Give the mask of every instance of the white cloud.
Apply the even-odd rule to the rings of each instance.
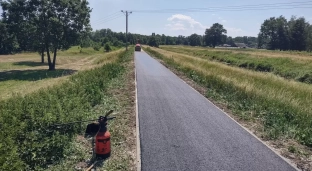
[[[181,23],[174,23],[170,24],[168,24],[165,26],[171,29],[169,30],[187,30],[185,26]]]
[[[172,31],[179,34],[189,35],[195,33],[199,34],[203,34],[204,33],[206,28],[210,28],[212,26],[206,26],[201,23],[190,16],[185,15],[181,14],[175,14],[168,18],[167,20],[169,23],[165,25],[165,29]],[[234,37],[239,36],[244,36],[245,33],[246,35],[246,32],[240,28],[232,27],[227,27],[226,24],[228,21],[221,17],[218,17],[218,20],[223,23],[224,23],[224,27],[227,31],[227,35],[230,36]]]
[[[167,28],[170,30],[176,31],[177,30],[188,30],[199,31],[200,29],[201,33],[206,27],[199,22],[193,19],[192,17],[181,14],[176,14],[174,15],[173,15],[166,20],[170,22],[170,23],[166,25],[166,29]]]
[[[227,35],[230,36],[234,37],[239,36],[244,36],[244,32],[241,28],[227,27],[226,26],[224,27],[227,31]]]

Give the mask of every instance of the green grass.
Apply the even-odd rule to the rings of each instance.
[[[47,64],[42,64],[41,62],[29,61],[20,61],[18,62],[4,62],[0,63],[0,70],[7,69],[20,69],[32,67],[45,66],[47,66]]]
[[[0,72],[0,96],[1,94],[0,100],[2,100],[12,96],[12,94],[16,93],[17,92],[23,92],[23,94],[38,87],[38,89],[41,85],[45,86],[51,84],[50,80],[61,78],[71,75],[77,72],[77,70],[69,69],[57,69],[53,71],[49,71],[45,69],[28,69],[26,70],[14,70],[4,71]]]
[[[143,49],[153,56],[163,60],[168,65],[182,72],[194,81],[207,88],[207,92],[206,96],[224,104],[235,114],[242,119],[250,121],[256,121],[262,123],[266,138],[271,139],[294,139],[306,146],[312,147],[312,108],[310,104],[312,100],[312,86],[301,83],[288,81],[268,73],[261,73],[229,66],[220,63],[186,55],[175,53],[153,48]]]
[[[55,78],[73,74],[73,73],[77,72],[76,70],[66,69],[57,69],[54,71],[49,71],[45,69],[40,69],[36,70],[32,69],[33,70],[13,70],[0,72],[0,81],[18,80],[23,81],[35,81],[44,79]]]
[[[263,72],[271,72],[279,76],[283,77],[287,79],[292,79],[301,82],[312,84],[312,60],[302,60],[294,58],[288,57],[265,57],[265,54],[261,57],[247,53],[241,53],[250,51],[262,53],[260,50],[222,50],[220,49],[216,50],[212,50],[200,48],[185,48],[177,47],[173,48],[169,46],[162,47],[162,49],[169,51],[181,53],[203,58],[205,59],[222,62],[230,65],[248,69]],[[282,56],[287,52],[281,53],[277,53],[274,54],[278,54]],[[307,55],[307,53],[298,53],[302,55],[304,54]]]
[[[112,96],[108,94],[108,87],[114,79],[120,77],[126,70],[122,64],[123,58],[131,56],[131,51],[120,53],[118,62],[106,64],[100,67],[85,71],[80,72],[70,77],[69,81],[64,83],[23,96],[17,95],[9,99],[1,101],[0,106],[0,143],[0,170],[45,170],[47,166],[62,162],[72,151],[71,145],[77,134],[82,132],[85,128],[83,125],[78,124],[54,130],[50,129],[49,125],[73,121],[97,118],[105,110],[112,109],[117,110],[111,103]],[[102,110],[97,110],[98,105],[103,105]],[[82,159],[82,156],[78,157],[78,159]]]

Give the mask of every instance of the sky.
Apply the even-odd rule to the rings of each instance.
[[[205,33],[205,29],[210,27],[215,23],[221,23],[227,31],[227,35],[232,37],[241,36],[256,36],[259,32],[261,25],[265,19],[272,17],[278,17],[282,15],[289,19],[293,15],[299,17],[303,16],[312,25],[312,1],[304,0],[264,0],[260,1],[250,0],[221,0],[223,1],[211,0],[88,0],[92,9],[91,16],[91,25],[94,31],[105,28],[109,28],[113,31],[118,32],[126,32],[126,15],[120,11],[122,10],[132,11],[128,18],[128,32],[146,35],[151,35],[152,33],[169,35],[170,36],[176,36],[181,35],[188,36],[194,33],[202,35]],[[292,6],[288,6],[289,9],[269,9],[266,7],[262,7],[263,10],[254,10],[250,9],[250,5],[256,6],[259,8],[261,4],[277,4],[279,3],[291,3]],[[181,9],[199,8],[203,8],[207,9],[217,7],[222,10],[215,10],[207,12],[198,12],[198,10],[194,12],[187,11]],[[144,10],[148,11],[155,10],[161,10],[164,9],[180,9],[179,11],[168,10],[164,13],[139,12],[139,10]],[[245,7],[241,10],[231,11],[227,10],[230,6],[234,6]],[[305,5],[305,8],[292,8],[300,2],[310,3]]]
[[[278,17],[282,15],[289,19],[293,15],[299,17],[304,16],[312,25],[312,2],[303,9],[296,8],[288,9],[252,10],[246,10],[247,9],[246,5],[253,5],[266,4],[309,2],[306,0],[264,0],[260,1],[248,0],[224,0],[220,1],[202,0],[89,0],[90,6],[93,9],[91,15],[91,25],[94,30],[105,28],[109,28],[114,31],[119,32],[126,32],[126,16],[120,11],[123,10],[134,11],[129,15],[128,22],[128,31],[132,33],[137,33],[146,35],[150,35],[153,33],[174,36],[183,35],[188,36],[194,33],[202,35],[204,34],[206,28],[210,27],[215,23],[220,23],[226,28],[228,36],[256,36],[259,32],[261,25],[265,19],[272,17]],[[167,13],[144,13],[136,12],[136,10],[144,10],[173,9],[207,8],[216,7],[228,7],[231,6],[245,6],[245,10],[229,11],[230,10],[217,10],[209,12],[189,12],[181,10],[177,12]]]

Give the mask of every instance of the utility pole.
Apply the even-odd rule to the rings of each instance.
[[[128,17],[132,12],[133,11],[128,12],[130,11],[125,11],[121,10],[121,12],[125,13],[126,17],[126,50],[128,50],[128,42],[127,38],[128,30]]]

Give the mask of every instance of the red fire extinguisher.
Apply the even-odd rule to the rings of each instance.
[[[100,126],[99,130],[96,135],[95,140],[95,153],[97,158],[100,158],[105,159],[109,157],[110,157],[111,153],[110,133],[107,129],[107,121],[116,118],[114,117],[108,117],[112,112],[113,111],[109,112],[103,117],[104,116],[100,116],[98,121]]]
[[[111,151],[110,134],[108,130],[107,129],[107,121],[115,118],[117,117],[107,117],[114,112],[111,109],[109,112],[104,115],[106,116],[100,116],[97,120],[99,121],[98,122],[94,122],[90,124],[88,124],[85,133],[85,137],[94,137],[95,135],[95,148],[94,150],[97,158],[106,159],[110,157]],[[97,119],[81,121],[76,121],[67,123],[51,125],[49,129],[52,129],[61,128],[61,126],[70,125],[76,123],[94,121]]]

